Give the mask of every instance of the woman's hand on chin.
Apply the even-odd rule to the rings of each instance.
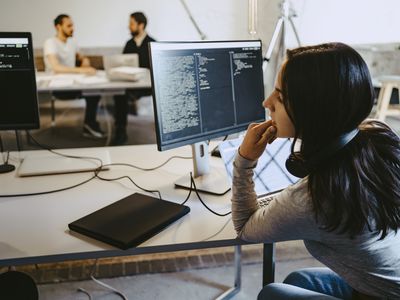
[[[274,121],[270,120],[260,123],[253,123],[249,125],[247,132],[241,145],[239,149],[239,154],[243,157],[249,160],[257,160],[261,156],[265,149],[267,144],[271,143],[275,140],[277,131]]]

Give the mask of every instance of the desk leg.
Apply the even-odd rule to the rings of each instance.
[[[239,245],[235,247],[234,261],[235,269],[235,277],[234,286],[227,290],[222,294],[215,299],[217,300],[223,300],[232,298],[232,297],[240,291],[241,287],[241,246]]]
[[[265,243],[263,247],[263,283],[262,281],[263,286],[264,286],[270,283],[273,283],[275,278],[275,245],[272,243]]]
[[[110,114],[107,108],[107,105],[105,97],[102,97],[100,101],[100,105],[106,117],[107,132],[106,130],[107,137],[106,141],[105,146],[110,146],[112,135],[112,122]]]

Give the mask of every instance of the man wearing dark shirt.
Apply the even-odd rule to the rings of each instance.
[[[147,23],[147,19],[143,13],[139,12],[131,13],[129,27],[131,34],[133,38],[128,41],[125,46],[123,52],[125,54],[137,53],[139,56],[139,66],[145,68],[150,68],[149,55],[149,42],[156,41],[151,37],[149,36],[145,30]]]
[[[129,54],[136,53],[139,57],[139,66],[143,68],[150,68],[149,47],[149,42],[156,41],[148,35],[145,29],[147,24],[147,17],[141,12],[135,12],[130,15],[129,27],[132,37],[126,44],[123,50],[123,54]],[[151,95],[151,90],[145,89],[143,90],[137,90],[127,91],[125,95],[121,96],[115,96],[115,114],[116,126],[115,135],[111,145],[121,145],[127,142],[127,134],[126,130],[128,110],[128,104],[129,100],[136,100],[143,96]]]

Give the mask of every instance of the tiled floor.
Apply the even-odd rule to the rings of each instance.
[[[126,277],[122,277],[102,280],[125,294],[129,299],[214,299],[226,289],[233,285],[234,275],[234,268],[231,266],[217,268],[193,270],[175,273],[148,274]],[[67,283],[42,285],[39,287],[40,293],[40,299],[46,300],[55,299],[63,300],[82,299],[88,299],[87,295],[76,291],[81,287],[90,292],[95,299],[113,300],[122,298],[91,281],[80,281]],[[242,271],[242,286],[241,291],[232,299],[255,299],[262,286],[262,264],[253,264],[243,266]],[[291,271],[305,267],[318,267],[322,265],[313,258],[302,258],[293,260],[281,261],[276,264],[276,281],[281,282]]]

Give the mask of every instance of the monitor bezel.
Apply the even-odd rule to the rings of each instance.
[[[246,130],[251,123],[265,121],[265,118],[249,122],[236,127],[224,130],[221,130],[215,133],[207,134],[207,138],[205,140],[204,136],[196,138],[190,138],[180,141],[164,144],[161,139],[160,122],[158,115],[158,110],[155,92],[155,83],[153,69],[152,44],[203,44],[207,43],[211,44],[224,43],[240,43],[259,42],[260,48],[261,53],[262,53],[262,42],[259,38],[255,40],[234,40],[212,41],[172,41],[150,42],[149,45],[150,69],[151,77],[152,91],[153,105],[155,121],[156,136],[157,144],[157,148],[159,151],[163,151],[172,149],[196,143],[221,137],[240,132]],[[261,80],[264,87],[263,73],[261,69]],[[260,57],[260,65],[262,66],[263,59],[262,55]],[[263,99],[265,96],[263,88]]]
[[[3,124],[0,121],[0,130],[17,130],[24,129],[22,130],[36,129],[40,128],[40,121],[39,108],[37,88],[36,79],[35,58],[33,50],[32,38],[32,34],[29,32],[0,32],[0,38],[28,38],[28,48],[32,56],[32,58],[29,66],[31,70],[32,74],[31,79],[34,92],[33,98],[34,104],[34,118],[33,122],[25,123]]]

